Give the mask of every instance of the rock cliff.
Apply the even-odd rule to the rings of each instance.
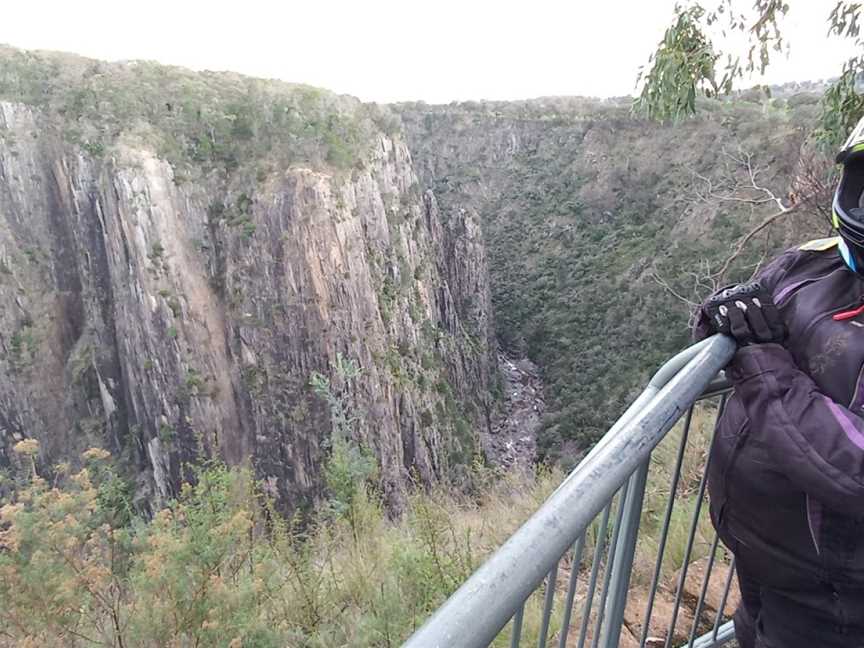
[[[176,86],[198,81],[193,73],[0,51],[0,244],[0,468],[15,470],[14,444],[27,437],[40,440],[40,462],[47,471],[94,445],[109,448],[135,479],[135,491],[143,508],[169,499],[195,463],[212,456],[250,464],[287,511],[312,501],[321,488],[321,468],[331,428],[327,406],[308,387],[312,371],[339,378],[333,369],[340,358],[355,360],[363,373],[342,389],[347,406],[356,416],[355,437],[378,456],[383,492],[396,506],[409,480],[434,481],[471,461],[488,420],[497,373],[485,255],[477,221],[470,211],[452,208],[443,218],[434,195],[418,182],[407,146],[398,132],[386,133],[358,102],[293,87],[278,88],[255,105],[271,111],[264,121],[221,100],[213,86],[237,84],[233,77],[207,76],[210,95],[198,105]],[[308,111],[312,101],[319,130],[273,144],[265,129],[284,104],[286,114]],[[347,155],[327,134],[348,119],[363,127]],[[236,130],[246,118],[250,133],[234,133],[246,149],[216,152],[222,127]],[[123,81],[162,76],[158,98]],[[177,131],[177,119],[200,124],[200,134]],[[29,75],[40,80],[46,96],[26,92]],[[330,141],[322,156],[312,154]]]

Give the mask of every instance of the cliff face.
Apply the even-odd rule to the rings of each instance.
[[[378,457],[383,492],[396,507],[407,483],[456,477],[480,448],[507,464],[534,450],[533,428],[542,424],[539,453],[570,460],[606,430],[654,368],[687,343],[687,310],[717,278],[710,274],[789,187],[818,99],[808,95],[704,103],[700,117],[670,127],[632,119],[627,102],[571,99],[379,107],[311,88],[218,73],[198,73],[147,63],[110,64],[62,55],[27,53],[0,47],[0,476],[27,468],[11,449],[22,438],[38,438],[42,472],[94,445],[112,450],[145,508],[168,499],[196,463],[209,456],[250,463],[287,511],[310,502],[321,490],[321,467],[333,429],[330,408],[309,386],[313,373],[327,374],[352,420],[352,435]],[[798,213],[761,231],[730,267],[728,282],[745,278],[772,253],[820,230]],[[507,394],[503,397],[495,339],[515,358],[504,360]],[[360,378],[346,382],[335,368],[348,360],[360,365]]]
[[[40,462],[46,470],[92,446],[108,447],[136,479],[136,492],[143,505],[157,505],[172,495],[192,464],[206,457],[221,457],[232,463],[249,462],[287,510],[309,501],[321,488],[320,470],[331,428],[329,410],[309,389],[309,376],[316,371],[340,380],[333,369],[340,357],[357,362],[363,373],[349,385],[339,385],[355,418],[354,436],[378,456],[385,495],[395,504],[410,478],[430,482],[471,461],[480,427],[486,425],[495,373],[489,290],[479,226],[470,212],[455,209],[443,220],[434,195],[418,183],[405,142],[375,128],[349,168],[320,163],[273,165],[253,178],[212,171],[191,179],[141,138],[121,132],[95,146],[72,142],[49,108],[4,101],[0,110],[0,468],[14,469],[18,460],[10,448],[24,437],[40,440]]]

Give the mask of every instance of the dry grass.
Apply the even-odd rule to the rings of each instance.
[[[675,573],[682,567],[702,477],[713,432],[717,409],[711,404],[704,404],[694,411],[683,458],[680,477],[674,495],[675,499],[664,556],[664,574]],[[666,507],[670,497],[674,470],[684,430],[685,420],[681,420],[653,453],[643,509],[640,536],[633,572],[633,585],[649,586],[658,551],[660,538]],[[691,561],[703,558],[709,553],[714,534],[709,517],[707,504],[703,504],[697,525]]]
[[[202,473],[199,485],[187,488],[178,502],[150,522],[112,527],[111,510],[102,508],[107,493],[97,479],[77,477],[53,489],[36,477],[30,488],[19,492],[17,503],[2,509],[0,544],[0,646],[41,646],[116,645],[121,634],[124,647],[205,645],[315,648],[327,646],[398,646],[497,548],[539,507],[565,476],[559,471],[504,474],[477,467],[469,493],[443,487],[411,495],[405,514],[398,520],[389,519],[379,501],[362,487],[352,492],[350,505],[338,513],[327,509],[302,527],[268,518],[247,472],[216,467]],[[668,601],[668,587],[681,566],[715,412],[706,406],[695,413],[665,553],[661,606]],[[644,600],[653,569],[682,426],[678,426],[657,450],[652,464],[632,581],[634,600]],[[569,634],[578,633],[581,608],[599,530],[597,521],[589,528],[579,576],[574,616]],[[568,555],[559,566],[549,642],[555,642],[560,632],[564,595],[573,565]],[[541,622],[544,585],[526,603],[522,643],[536,643]],[[700,519],[692,561],[706,556],[714,534],[704,512]],[[606,549],[615,520],[614,507],[606,534]],[[493,645],[508,646],[507,629]],[[123,622],[114,628],[112,615]],[[95,574],[88,582],[80,573]]]

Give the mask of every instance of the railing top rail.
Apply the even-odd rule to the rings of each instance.
[[[661,367],[644,392],[550,497],[435,613],[403,646],[410,648],[486,648],[563,554],[576,540],[680,417],[710,386],[724,390],[723,383],[711,382],[734,355],[735,345],[730,338],[717,335],[685,350]]]

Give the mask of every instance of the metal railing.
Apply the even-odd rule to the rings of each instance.
[[[691,568],[697,536],[705,524],[704,506],[707,470],[700,471],[696,484],[682,484],[682,467],[687,450],[697,401],[714,401],[698,407],[718,417],[729,389],[719,373],[735,352],[733,340],[716,335],[678,354],[658,371],[643,392],[549,498],[405,643],[405,648],[483,648],[490,645],[518,647],[524,638],[539,647],[614,648],[618,646],[712,648],[735,638],[731,622],[726,621],[735,566],[722,555],[716,534],[707,542],[708,550],[702,561],[704,574],[695,596]],[[650,513],[644,509],[653,451],[684,415],[668,487],[670,492],[651,542],[657,546],[648,588],[630,587],[641,524]],[[673,519],[680,549],[684,555],[668,556]],[[709,589],[718,567],[723,573],[721,589]],[[669,620],[655,626],[655,619],[664,616],[657,607],[665,607]],[[682,500],[694,509],[689,516],[681,516]],[[671,561],[681,564],[677,573],[669,573]],[[633,594],[641,591],[645,601]]]

